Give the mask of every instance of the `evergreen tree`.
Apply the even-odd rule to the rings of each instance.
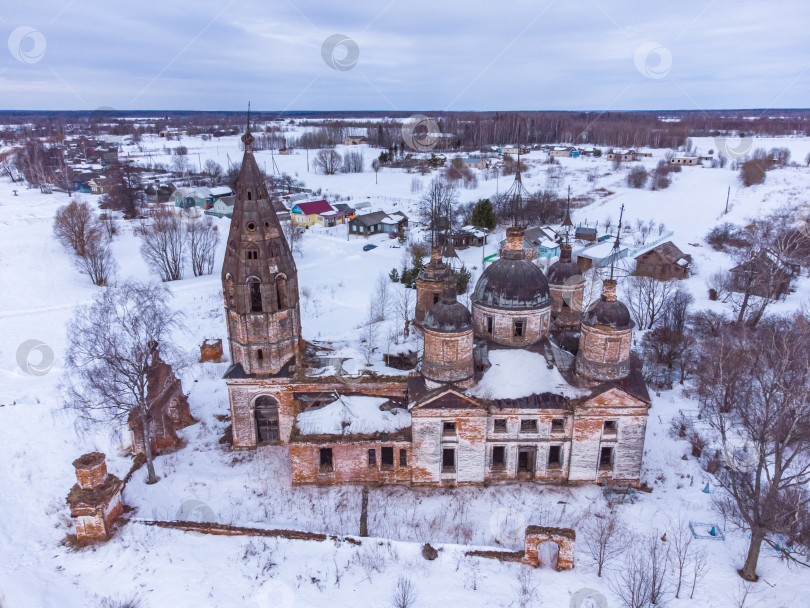
[[[472,213],[472,224],[475,226],[490,229],[494,228],[497,222],[497,218],[494,211],[491,203],[489,199],[481,199],[476,204]]]

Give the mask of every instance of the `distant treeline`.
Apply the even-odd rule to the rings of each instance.
[[[810,124],[810,109],[607,112],[422,112],[434,121],[440,132],[454,136],[446,140],[450,149],[475,150],[494,145],[560,143],[628,148],[633,147],[676,148],[683,145],[687,138],[731,134],[767,136],[806,135]],[[182,131],[189,135],[223,136],[243,132],[247,116],[242,112],[172,112],[120,111],[104,109],[91,112],[34,112],[12,111],[0,112],[0,139],[7,142],[30,136],[44,137],[66,135],[72,132],[87,134],[139,135],[170,130]],[[261,126],[281,118],[295,122],[305,118],[309,126],[320,127],[295,140],[286,142],[289,147],[318,148],[342,143],[346,134],[361,134],[367,136],[370,144],[387,148],[402,141],[401,128],[403,121],[414,112],[257,112],[252,119]],[[261,144],[277,148],[282,144],[283,132],[278,124],[255,130],[266,130],[268,136]]]

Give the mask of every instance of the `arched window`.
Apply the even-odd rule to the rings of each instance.
[[[261,289],[260,281],[254,277],[252,277],[248,280],[248,284],[250,293],[250,308],[251,312],[263,312]]]
[[[288,306],[287,279],[285,275],[279,274],[276,278],[276,286],[277,304],[278,310],[286,309]]]
[[[274,398],[264,395],[257,398],[255,404],[255,417],[257,437],[257,443],[271,443],[279,441],[279,426],[278,403]]]
[[[246,251],[246,260],[259,260],[259,251],[257,247],[251,245]]]
[[[247,194],[247,198],[248,200],[252,200],[252,194],[250,190],[248,190]]]

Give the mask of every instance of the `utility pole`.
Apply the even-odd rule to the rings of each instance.
[[[730,185],[728,188],[727,197],[724,214],[727,214],[728,212],[729,203],[730,193]]]

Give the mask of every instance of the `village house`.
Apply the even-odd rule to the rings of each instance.
[[[684,253],[671,241],[667,241],[635,257],[636,262],[635,275],[647,276],[664,281],[672,279],[683,279],[688,277],[692,260],[691,256]]]
[[[293,224],[308,227],[316,224],[324,226],[333,226],[344,223],[343,214],[338,211],[325,200],[320,200],[296,203],[290,210],[290,216]]]
[[[344,145],[357,145],[366,144],[369,142],[365,136],[358,136],[348,135],[344,137]]]
[[[800,268],[798,264],[782,260],[772,251],[764,249],[755,254],[748,260],[730,270],[731,281],[729,287],[733,292],[744,293],[760,297],[766,297],[774,299],[783,298],[793,290],[793,283],[800,273]]]
[[[465,249],[471,247],[480,247],[485,245],[487,240],[487,233],[482,229],[472,226],[465,226],[459,229],[450,231],[449,233],[443,232],[439,233],[438,238],[438,242],[440,246],[448,244],[452,245],[455,249]]]
[[[594,227],[580,226],[575,226],[575,231],[574,238],[582,241],[593,242],[597,240],[597,229]]]
[[[638,153],[634,150],[614,150],[610,149],[607,154],[606,157],[608,161],[627,162],[631,162],[636,161],[638,157]]]
[[[555,257],[559,255],[560,251],[557,232],[549,226],[530,228],[526,229],[524,240],[524,248],[533,250],[535,253],[534,257]]]
[[[235,194],[231,196],[224,196],[216,199],[213,206],[204,212],[208,215],[211,215],[217,217],[231,217],[232,215],[235,198]]]
[[[695,156],[693,157],[674,157],[669,159],[669,163],[672,165],[695,166],[701,165],[702,162],[700,157]]]
[[[353,235],[363,236],[367,237],[376,234],[398,234],[402,231],[407,229],[408,225],[408,218],[401,212],[395,212],[390,214],[380,211],[361,215],[357,215],[349,221],[349,233]]]
[[[549,278],[525,256],[523,227],[509,227],[502,257],[486,268],[474,287],[470,309],[457,300],[453,276],[436,248],[416,281],[417,315],[424,342],[420,371],[346,375],[342,361],[310,346],[302,339],[297,268],[252,152],[253,137],[249,129],[243,137],[245,149],[222,272],[231,364],[225,376],[229,396],[233,446],[237,451],[275,444],[288,445],[292,484],[384,483],[442,486],[540,480],[552,483],[639,483],[650,399],[636,358],[631,352],[633,324],[627,307],[616,298],[616,281],[605,281],[601,300],[587,311],[565,310],[560,302],[584,291],[584,282],[571,279],[571,261],[551,266]],[[574,351],[563,351],[548,336],[562,328],[574,328],[579,337]],[[356,224],[365,227],[388,225],[381,218]]]
[[[549,150],[549,157],[554,158],[570,157],[575,158],[580,155],[580,151],[574,147],[562,146],[557,146]]]
[[[92,179],[88,183],[90,189],[90,193],[97,195],[105,194],[108,190],[108,186],[104,177],[105,176],[99,176]]]
[[[215,198],[211,193],[209,188],[205,187],[182,187],[174,191],[173,195],[175,207],[182,208],[186,208],[199,207],[203,209],[209,209],[213,207]]]
[[[486,159],[482,158],[464,157],[459,157],[459,161],[463,164],[465,168],[476,169],[482,170],[487,168],[487,163]]]

